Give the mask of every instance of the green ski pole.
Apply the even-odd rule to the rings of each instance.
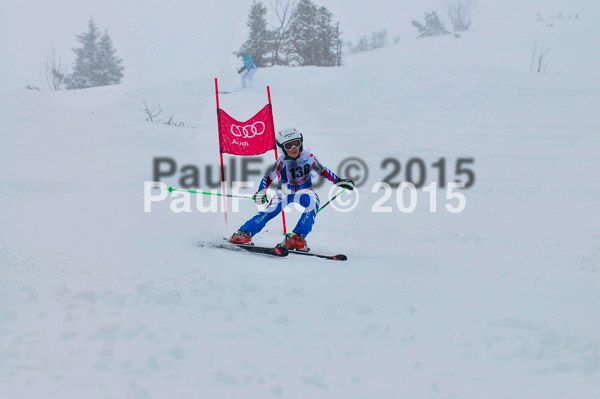
[[[175,191],[193,193],[193,194],[210,195],[226,197],[235,198],[245,199],[249,199],[254,200],[254,196],[245,196],[239,195],[227,194],[208,192],[189,190],[176,189],[171,187],[170,187],[166,190],[170,192],[171,192]]]

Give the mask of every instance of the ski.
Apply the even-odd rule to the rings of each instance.
[[[283,257],[287,256],[289,252],[287,248],[257,246],[253,245],[239,244],[230,243],[227,239],[223,239],[226,241],[222,243],[206,242],[198,242],[198,247],[208,247],[215,248],[232,250],[237,251],[247,251],[253,253],[279,257]]]
[[[292,249],[288,249],[288,253],[291,254],[302,255],[307,256],[311,256],[324,259],[334,260],[341,261],[345,261],[347,260],[347,256],[343,254],[331,255],[327,255],[314,253],[310,252],[294,250]],[[280,247],[278,248],[282,248],[284,247]]]

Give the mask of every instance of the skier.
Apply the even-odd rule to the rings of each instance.
[[[243,56],[243,60],[244,64],[238,71],[239,74],[243,73],[241,78],[242,80],[242,89],[246,88],[246,80],[248,80],[248,84],[251,89],[253,82],[253,78],[257,70],[257,68],[253,61],[252,55],[246,50],[244,49],[237,54]]]
[[[284,128],[276,134],[276,143],[283,151],[266,176],[264,176],[254,197],[257,204],[262,204],[267,202],[266,190],[274,179],[280,174],[280,184],[287,183],[287,189],[292,193],[279,191],[277,196],[273,197],[266,208],[250,219],[230,238],[230,242],[237,244],[251,244],[251,238],[263,229],[268,222],[280,213],[285,206],[293,202],[300,204],[305,209],[293,231],[293,235],[287,238],[283,245],[289,249],[308,250],[305,237],[311,232],[320,203],[318,196],[312,188],[311,173],[312,169],[338,186],[353,191],[354,181],[347,179],[342,179],[321,164],[308,148],[303,149],[303,135],[294,128]]]

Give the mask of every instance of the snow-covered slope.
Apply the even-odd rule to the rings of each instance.
[[[553,71],[543,75],[529,74],[529,48],[541,28],[532,20],[531,32],[503,38],[476,31],[462,36],[404,41],[399,45],[349,57],[343,68],[276,68],[259,70],[255,88],[221,96],[221,107],[240,120],[251,116],[266,103],[266,84],[271,86],[276,126],[295,125],[304,132],[307,143],[324,164],[335,171],[345,157],[360,157],[370,168],[369,178],[360,189],[360,204],[348,214],[325,208],[308,238],[313,250],[347,254],[350,260],[340,263],[297,257],[275,259],[195,246],[199,240],[221,240],[257,211],[252,201],[240,203],[240,213],[230,213],[227,226],[221,213],[173,213],[170,200],[153,204],[152,213],[144,213],[143,182],[151,180],[154,157],[173,157],[180,167],[191,163],[201,168],[201,185],[205,187],[205,165],[218,166],[213,76],[220,75],[222,87],[236,88],[238,75],[222,71],[164,87],[155,82],[58,93],[20,92],[1,93],[0,183],[0,397],[13,398],[320,397],[363,398],[592,398],[600,391],[599,284],[599,130],[600,79],[591,69],[569,68],[567,60],[551,59]],[[399,180],[410,157],[426,161],[427,182],[437,181],[437,170],[430,165],[445,157],[447,182],[455,179],[456,158],[474,158],[475,185],[465,191],[466,210],[455,215],[446,210],[445,189],[437,190],[437,213],[429,213],[429,196],[420,189],[416,211],[400,213],[393,197],[383,205],[393,207],[391,214],[370,211],[383,194],[370,189],[393,170],[380,164],[390,156],[403,162]],[[588,53],[575,39],[590,36],[588,20],[564,21],[570,33],[549,33],[557,52]],[[143,100],[152,107],[161,104],[163,121],[171,115],[194,128],[178,128],[144,121]],[[255,239],[258,243],[273,244],[282,238],[279,218]],[[180,174],[163,182],[178,187]],[[289,212],[289,228],[300,214]],[[328,184],[317,191],[327,199]]]

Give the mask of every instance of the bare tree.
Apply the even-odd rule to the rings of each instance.
[[[335,48],[336,60],[336,66],[341,66],[342,64],[343,40],[342,42],[341,35],[342,33],[339,29],[339,22],[336,23],[335,39],[335,43],[336,49]]]
[[[285,39],[289,29],[292,14],[296,6],[297,0],[276,0],[270,4],[274,10],[279,22],[279,26],[274,30],[273,47],[271,62],[271,65],[275,65],[280,63],[279,52]]]
[[[467,31],[472,24],[472,20],[473,4],[472,0],[448,0],[446,3],[446,9],[448,16],[451,21],[453,28],[455,32],[460,32]]]
[[[537,41],[532,48],[532,56],[530,66],[530,72],[545,73],[547,68],[547,63],[544,59],[547,54],[552,50],[552,47],[542,45],[538,50],[537,45]]]
[[[61,90],[65,83],[67,77],[66,73],[67,69],[67,65],[62,63],[61,55],[57,55],[55,49],[52,49],[51,54],[47,57],[45,67],[46,75],[46,79],[49,86],[50,90],[58,91]]]
[[[162,110],[159,103],[158,107],[158,111],[151,110],[147,105],[145,101],[143,101],[144,105],[144,108],[142,109],[146,114],[146,121],[155,122],[154,118],[156,118],[162,111]],[[159,118],[156,122],[157,122],[161,121],[160,120]]]

